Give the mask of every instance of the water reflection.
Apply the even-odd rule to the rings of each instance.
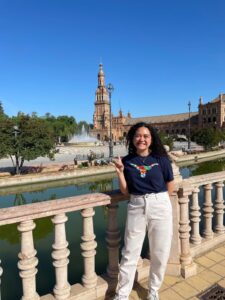
[[[16,244],[20,242],[20,237],[19,233],[17,229],[18,224],[8,224],[10,225],[5,225],[0,227],[0,240],[2,241],[6,241],[11,245]],[[51,218],[45,218],[43,219],[36,219],[35,221],[36,227],[34,231],[34,238],[35,240],[39,240],[45,238],[53,229],[53,223],[51,222]]]
[[[191,176],[200,175],[216,172],[223,171],[225,170],[225,161],[224,157],[219,159],[211,161],[208,161],[196,164],[191,164],[193,165],[189,166],[180,167],[180,172],[183,178],[187,178]]]

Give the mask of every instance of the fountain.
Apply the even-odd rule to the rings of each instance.
[[[95,137],[91,137],[86,130],[83,124],[82,126],[81,132],[80,134],[76,134],[72,136],[72,137],[67,144],[69,146],[73,145],[80,146],[90,146],[99,145],[99,141]]]

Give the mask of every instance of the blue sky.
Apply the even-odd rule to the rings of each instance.
[[[161,115],[188,111],[188,101],[192,102],[192,111],[197,111],[199,97],[203,96],[203,102],[208,102],[225,90],[225,0],[82,0],[0,0],[0,99],[7,114],[16,115],[18,111],[28,113],[37,112],[40,117],[48,112],[54,115],[73,115],[77,121],[84,120],[91,123],[94,110],[95,91],[97,86],[97,75],[100,61],[102,61],[105,74],[106,83],[112,82],[115,90],[112,96],[112,111],[116,116],[120,107],[124,113],[130,111],[133,117]]]

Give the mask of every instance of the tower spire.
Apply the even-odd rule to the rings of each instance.
[[[102,63],[101,62],[99,66],[98,79],[98,87],[104,87],[105,85],[105,81],[103,67]]]

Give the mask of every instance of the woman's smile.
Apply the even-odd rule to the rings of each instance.
[[[144,127],[139,127],[141,128],[138,128],[134,136],[133,143],[137,151],[137,154],[142,155],[148,155],[149,153],[149,148],[151,144],[151,134],[148,128]]]

